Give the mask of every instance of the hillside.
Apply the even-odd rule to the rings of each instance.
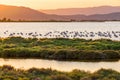
[[[5,18],[3,17],[8,18],[9,18],[13,20],[20,20],[18,19],[23,20],[34,20],[38,21],[36,20],[40,21],[43,20],[41,21],[47,20],[51,20],[56,19],[57,20],[62,19],[60,20],[64,19],[60,17],[55,15],[48,15],[44,13],[40,12],[36,10],[25,7],[12,6],[4,5],[0,5],[0,19]]]
[[[116,12],[120,12],[120,6],[102,6],[98,7],[94,7],[82,8],[69,8],[59,9],[45,10],[39,10],[39,11],[49,14],[63,15],[79,15],[77,14],[87,15],[100,14],[107,14]]]
[[[24,7],[12,6],[4,5],[0,5],[0,19],[3,20],[3,18],[7,18],[7,19],[11,18],[9,19],[16,21],[20,20],[25,21],[75,21],[90,20],[120,20],[120,12],[111,13],[107,14],[102,14],[98,13],[100,14],[88,15],[79,15],[81,14],[77,15],[60,15],[46,14],[42,12],[40,12],[36,10],[30,8]],[[118,10],[120,10],[119,8]]]
[[[120,12],[115,12],[117,13],[104,14],[98,14],[86,16],[87,15],[68,15],[67,17],[67,15],[64,17],[71,19],[72,20],[79,21],[84,20],[82,21],[87,20],[101,21],[105,21],[105,20],[109,21],[116,20],[120,20]]]

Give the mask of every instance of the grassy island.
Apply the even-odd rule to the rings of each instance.
[[[55,39],[43,39],[31,38],[13,37],[10,37],[6,38],[0,38],[0,57],[5,58],[42,58],[47,59],[64,60],[115,60],[113,59],[119,60],[120,58],[120,41],[114,41],[106,39],[93,40],[77,39],[65,39],[61,38]]]

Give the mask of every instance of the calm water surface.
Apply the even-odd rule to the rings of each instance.
[[[13,33],[13,34],[18,35],[17,33],[19,33],[20,36],[24,37],[28,37],[28,34],[28,33],[32,33],[36,35],[38,35],[43,34],[42,37],[49,38],[50,36],[54,38],[55,37],[60,37],[60,33],[65,31],[69,31],[68,34],[71,32],[83,32],[83,34],[87,34],[89,36],[85,37],[80,37],[82,38],[89,39],[93,38],[91,39],[107,38],[110,38],[108,37],[98,37],[100,36],[90,37],[88,34],[88,33],[93,32],[96,34],[98,34],[98,32],[103,32],[101,33],[107,32],[107,34],[110,33],[112,37],[111,39],[116,40],[120,40],[120,22],[25,22],[23,23],[19,22],[15,23],[17,22],[9,23],[10,22],[6,23],[0,23],[0,37],[8,37],[9,35]],[[117,36],[112,33],[112,31],[116,32]],[[74,33],[68,36],[71,37],[75,37],[72,35],[76,33]],[[40,36],[36,36],[39,38],[42,36]],[[32,37],[32,35],[29,36],[30,37]],[[24,34],[21,34],[22,33]]]
[[[70,31],[80,31],[95,32],[102,31],[100,32],[105,32],[110,31],[108,32],[116,31],[120,32],[120,22],[39,22],[31,23],[33,22],[27,23],[28,22],[22,23],[18,23],[12,22],[14,23],[0,23],[0,37],[8,37],[11,33],[15,33],[15,34],[19,33],[23,33],[22,37],[28,37],[25,35],[26,33],[45,34],[50,32],[54,32],[61,31],[59,32]],[[94,72],[95,71],[102,68],[108,69],[112,69],[116,70],[120,72],[120,61],[114,62],[82,62],[64,61],[47,60],[37,59],[6,59],[0,58],[0,65],[10,65],[15,67],[16,68],[28,69],[33,67],[40,68],[50,68],[55,69],[61,71],[70,71],[74,69],[78,69],[88,71]],[[120,37],[113,37],[109,39],[117,40],[120,40]],[[92,37],[92,39],[106,38],[107,37],[102,37],[94,36],[96,37]],[[91,39],[91,37],[87,37],[87,39]],[[117,35],[119,35],[118,33]],[[44,35],[43,37],[45,37]]]
[[[72,71],[74,69],[78,69],[82,70],[89,71],[93,72],[102,68],[108,69],[112,69],[120,72],[120,61],[114,62],[82,62],[66,61],[61,61],[51,60],[35,59],[6,59],[0,58],[0,66],[5,65],[10,65],[16,67],[14,68],[28,69],[33,67],[38,68],[50,68],[61,71]]]

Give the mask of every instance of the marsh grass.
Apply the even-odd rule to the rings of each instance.
[[[5,58],[43,58],[48,59],[65,60],[109,60],[120,59],[120,41],[114,41],[106,39],[93,40],[77,39],[63,39],[65,38],[49,39],[45,38],[43,39],[31,38],[13,37],[10,37],[6,38],[1,38],[0,41],[0,57]]]

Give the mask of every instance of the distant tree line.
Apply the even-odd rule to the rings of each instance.
[[[70,22],[72,21],[68,21],[58,20],[26,20],[22,19],[14,20],[9,18],[3,17],[5,18],[1,18],[0,21],[1,22]]]
[[[1,18],[0,21],[1,22],[28,22],[30,21],[21,19],[15,20],[9,18],[3,17],[5,18]]]
[[[0,22],[98,22],[111,21],[120,21],[120,20],[77,20],[73,19],[67,20],[52,20],[54,19],[48,20],[28,20],[22,19],[14,20],[9,18],[3,17],[5,18],[0,18]]]
[[[5,17],[1,19],[0,18],[0,22],[10,22],[13,21],[9,18],[5,18]]]

